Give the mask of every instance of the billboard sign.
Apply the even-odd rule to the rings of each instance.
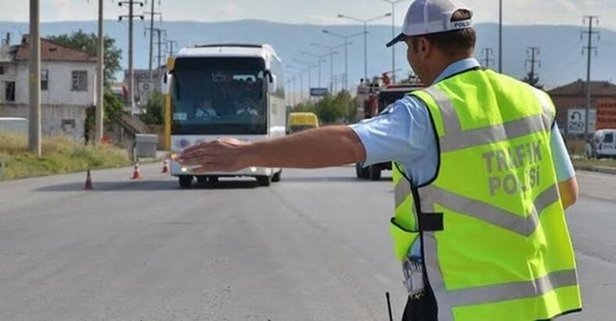
[[[310,88],[310,96],[313,97],[322,97],[327,96],[327,95],[329,92],[328,88],[320,88],[316,87],[318,88]]]

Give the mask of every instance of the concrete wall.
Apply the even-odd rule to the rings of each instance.
[[[86,109],[78,106],[54,105],[41,105],[42,112],[41,127],[42,135],[46,136],[53,135],[65,135],[79,139],[84,139],[85,133],[85,125]],[[4,106],[0,105],[0,117],[18,117],[29,118],[29,106],[26,104],[13,104],[9,106]]]

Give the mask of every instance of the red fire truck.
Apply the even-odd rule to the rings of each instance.
[[[385,85],[383,82],[379,81],[359,86],[357,92],[357,100],[359,105],[357,111],[357,121],[371,118],[379,114],[388,106],[412,91],[423,88],[422,84],[417,80],[410,83],[394,85]],[[391,162],[385,163],[379,163],[364,167],[359,163],[356,164],[356,174],[357,178],[361,179],[380,180],[382,170],[391,170]]]

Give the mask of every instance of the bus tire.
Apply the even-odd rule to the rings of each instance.
[[[182,175],[178,177],[179,181],[179,186],[184,189],[192,187],[193,177],[194,176],[188,175]]]
[[[377,181],[381,179],[381,168],[373,165],[369,167],[369,176],[370,180]]]
[[[368,179],[369,177],[369,172],[368,168],[364,168],[361,164],[357,163],[355,164],[356,174],[356,175],[358,179]]]
[[[281,170],[277,172],[273,175],[271,180],[273,181],[271,182],[279,182],[281,179],[282,168]]]
[[[256,176],[256,179],[259,186],[270,186],[272,181],[270,176]]]

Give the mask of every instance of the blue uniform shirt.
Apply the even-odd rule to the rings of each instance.
[[[416,186],[424,184],[431,180],[436,173],[438,157],[435,137],[432,123],[429,115],[428,108],[423,101],[413,96],[406,96],[386,108],[380,115],[350,126],[359,137],[366,151],[366,158],[364,166],[393,160],[401,164],[409,177]],[[574,171],[558,127],[554,124],[551,137],[551,149],[557,177],[559,182],[567,180],[575,176]],[[468,58],[454,63],[446,68],[435,81],[436,83],[448,77],[466,70],[481,66],[475,58]],[[413,255],[419,250],[417,246],[413,246]]]

